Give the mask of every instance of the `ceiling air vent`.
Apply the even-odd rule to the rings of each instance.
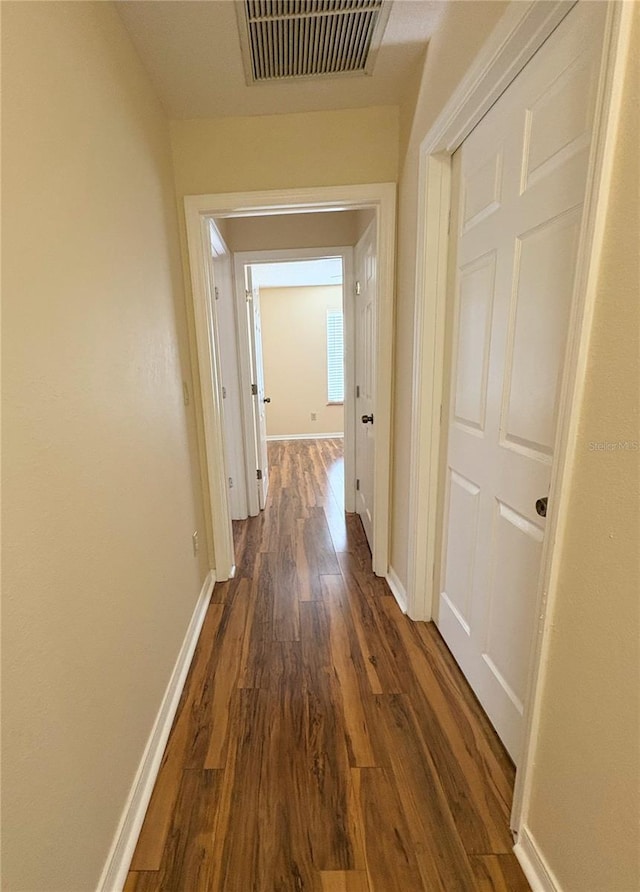
[[[391,0],[242,0],[236,4],[247,83],[251,84],[285,79],[344,75],[371,74],[375,56],[389,15]]]

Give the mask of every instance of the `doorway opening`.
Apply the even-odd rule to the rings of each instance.
[[[345,510],[356,508],[356,492],[368,481],[372,568],[378,576],[388,575],[392,349],[395,217],[395,184],[376,184],[369,186],[336,187],[280,192],[186,197],[185,204],[194,307],[198,368],[202,394],[202,420],[206,477],[209,499],[212,547],[216,578],[223,580],[234,574],[234,556],[231,524],[233,499],[243,486],[236,487],[236,477],[245,479],[247,510],[263,467],[250,465],[252,438],[245,435],[250,419],[260,415],[259,401],[271,397],[254,377],[249,334],[255,331],[255,313],[247,317],[247,269],[265,259],[275,263],[300,258],[291,256],[295,239],[274,246],[275,221],[294,218],[321,219],[349,212],[368,231],[373,250],[367,253],[363,274],[356,278],[351,257],[358,239],[324,240],[327,248],[303,248],[314,260],[341,257],[345,298],[343,319],[344,363]],[[355,381],[356,331],[355,306],[356,280],[361,293],[371,296],[364,315],[367,320],[367,339],[360,352],[372,365],[366,381]],[[237,373],[236,384],[239,392],[241,436],[229,445],[229,419],[238,415],[228,408],[229,392],[222,370],[235,353]],[[222,262],[232,269],[236,330],[225,329],[221,278],[216,266]],[[357,447],[356,425],[368,428],[368,473],[356,474]],[[270,244],[238,245],[238,231],[266,230]],[[339,320],[326,318],[326,336],[328,340],[330,325],[334,336]],[[229,457],[236,462],[235,475],[228,472]],[[244,474],[238,474],[237,460],[241,453]],[[262,402],[266,426],[270,404]],[[349,341],[354,342],[354,362],[350,361]],[[268,258],[256,256],[262,250],[271,252]],[[253,449],[257,454],[258,444],[254,434]],[[361,413],[359,403],[369,400]],[[247,412],[246,399],[254,400]],[[306,239],[306,245],[323,244]],[[267,490],[263,487],[262,500],[264,505]],[[228,324],[234,314],[225,313]],[[365,275],[370,285],[367,293]]]
[[[235,284],[239,350],[246,477],[248,481],[247,503],[239,517],[254,516],[265,507],[269,482],[268,441],[345,437],[345,421],[353,413],[352,388],[346,386],[345,366],[352,361],[353,328],[351,311],[345,312],[345,305],[351,296],[345,294],[345,280],[351,281],[351,246],[335,250],[307,249],[274,252],[256,251],[234,253]],[[342,499],[353,512],[351,461]],[[347,450],[351,458],[352,423],[347,430]]]

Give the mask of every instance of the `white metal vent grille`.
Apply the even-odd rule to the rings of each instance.
[[[236,3],[247,83],[256,83],[274,80],[335,75],[370,74],[390,10],[391,0],[242,0]]]

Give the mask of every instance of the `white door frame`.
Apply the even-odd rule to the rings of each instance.
[[[245,444],[243,434],[243,420],[240,402],[241,398],[241,385],[237,360],[236,315],[236,306],[234,280],[233,257],[212,218],[209,222],[211,235],[213,268],[211,272],[214,282],[218,273],[218,262],[228,263],[228,278],[223,284],[217,280],[215,295],[215,315],[220,345],[223,339],[227,339],[232,349],[226,353],[220,347],[222,396],[222,404],[225,411],[224,432],[226,467],[229,478],[228,495],[232,517],[243,518],[248,517],[245,460]],[[226,308],[226,301],[230,301],[229,308],[221,315],[221,308]],[[228,285],[229,293],[223,285]],[[225,367],[225,354],[228,365]]]
[[[343,303],[345,354],[344,433],[345,509],[348,513],[355,511],[355,402],[353,398],[354,384],[354,338],[353,293],[353,246],[339,246],[324,248],[309,248],[236,252],[233,256],[234,263],[238,341],[246,341],[241,326],[244,315],[244,267],[251,264],[304,261],[335,257],[341,257],[343,266]],[[247,352],[248,344],[239,344],[239,356],[245,443],[249,442],[251,435],[251,413],[249,369]],[[250,491],[253,458],[248,455],[249,449],[244,449],[247,456],[246,469],[248,487]],[[249,499],[249,515],[258,515],[258,501],[256,496]]]
[[[377,575],[384,576],[388,573],[391,458],[391,416],[395,270],[396,183],[375,183],[369,184],[254,192],[185,196],[184,200],[199,371],[203,382],[203,422],[216,568],[233,568],[233,542],[228,533],[228,499],[224,469],[220,406],[215,394],[218,390],[214,342],[207,311],[208,277],[205,248],[207,243],[204,235],[208,218],[264,215],[335,210],[375,209],[378,223],[378,320],[375,410],[377,431],[374,462],[374,494],[375,506],[372,566]]]
[[[530,0],[512,3],[420,146],[413,396],[413,420],[410,473],[412,482],[409,541],[408,612],[413,619],[431,620],[437,596],[434,572],[438,523],[441,412],[444,370],[445,338],[444,323],[447,294],[447,266],[452,154],[574,5],[563,0]],[[558,576],[558,557],[567,514],[568,488],[576,449],[578,416],[580,410],[615,143],[633,3],[609,3],[578,259],[565,374],[561,393],[539,593],[538,626],[531,669],[525,715],[525,746],[516,781],[511,825],[518,837],[516,852],[523,866],[535,864],[535,857],[526,826],[533,761],[538,727],[543,675],[549,643],[549,625]]]

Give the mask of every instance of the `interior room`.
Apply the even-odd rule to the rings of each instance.
[[[640,5],[619,0],[60,0],[2,0],[2,853],[0,886],[7,892],[134,892],[207,890],[594,892],[640,890],[640,622],[639,201]],[[260,265],[328,261],[320,285],[261,282]],[[296,308],[315,295],[319,347],[313,349]],[[329,372],[337,359],[342,305],[343,400]],[[286,398],[314,380],[316,389],[286,408]]]

